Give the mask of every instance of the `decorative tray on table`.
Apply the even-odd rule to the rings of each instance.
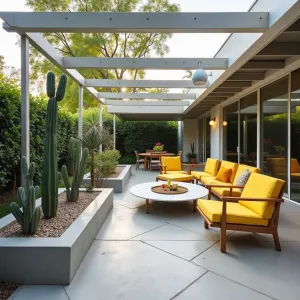
[[[171,185],[170,187],[166,187],[168,186],[164,184],[156,186],[155,186],[151,188],[152,192],[158,193],[161,194],[171,194],[169,195],[181,194],[185,193],[189,190],[185,187],[184,187],[177,185]]]

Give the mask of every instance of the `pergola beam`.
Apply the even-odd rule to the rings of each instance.
[[[298,42],[272,42],[259,52],[256,56],[299,56],[300,54],[300,43]]]
[[[208,85],[199,86],[195,86],[191,80],[120,80],[100,79],[85,79],[85,86],[90,87],[95,87],[118,88],[123,88],[121,87],[128,88],[207,88]]]
[[[156,99],[177,100],[190,99],[195,100],[196,98],[196,94],[190,93],[127,93],[99,92],[98,95],[99,98],[118,99]]]
[[[221,88],[226,88],[239,87],[246,88],[244,87],[249,87],[253,84],[252,83],[251,81],[237,81],[239,82],[233,81],[226,81],[218,86]]]
[[[259,73],[236,73],[230,76],[226,81],[243,81],[247,80],[248,81],[263,80],[265,76],[265,74],[261,72]]]
[[[242,32],[246,33],[259,32],[263,32],[267,30],[269,26],[269,12],[227,12],[173,13],[163,13],[159,12],[151,13],[141,13],[137,12],[129,13],[101,12],[97,13],[88,12],[0,12],[0,17],[7,23],[4,27],[7,31],[20,32],[80,32],[85,33],[89,32],[108,33],[116,32],[123,33],[213,33],[238,33]]]
[[[136,100],[112,100],[106,99],[105,103],[106,103],[107,106],[189,106],[190,103],[187,101],[158,101],[152,100],[154,101]]]
[[[227,69],[228,65],[228,59],[224,58],[115,58],[81,57],[63,57],[63,67],[70,69],[87,68],[91,69],[95,68],[100,69],[137,69],[160,70],[194,70],[199,68],[198,64],[201,60],[201,68],[208,70],[222,70]]]
[[[243,70],[270,70],[270,69],[274,70],[283,69],[285,66],[285,62],[280,60],[264,60],[266,61],[260,60],[251,60],[243,65],[241,68]]]
[[[90,87],[85,87],[84,82],[85,84],[85,79],[77,70],[69,69],[64,68],[62,64],[63,64],[63,56],[44,38],[42,34],[38,33],[26,33],[26,35],[29,39],[30,44],[35,48],[43,55],[48,59],[56,66],[61,70],[67,75],[75,81],[78,85],[82,85],[86,91],[90,93],[93,97],[99,100],[97,97],[97,92],[94,88]]]
[[[243,88],[241,87],[224,88],[223,88],[219,87],[217,88],[212,92],[215,93],[226,93],[224,94],[231,93],[229,94],[239,92],[243,90]]]

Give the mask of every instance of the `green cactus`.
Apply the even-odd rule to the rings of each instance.
[[[47,75],[47,94],[49,97],[47,108],[46,119],[46,134],[44,150],[43,175],[42,178],[42,207],[45,218],[51,218],[55,217],[57,212],[58,198],[58,178],[57,155],[57,109],[58,111],[57,101],[61,101],[64,96],[67,80],[66,76],[64,75],[61,76],[58,87],[55,94],[55,76],[51,71]]]
[[[69,142],[68,160],[68,165],[67,163],[68,170],[68,174],[69,176],[73,176],[74,175],[75,153],[75,139],[73,138],[71,138]]]
[[[20,225],[22,229],[23,234],[27,235],[34,234],[37,232],[41,217],[41,211],[40,207],[35,207],[36,198],[39,192],[39,186],[33,187],[33,179],[35,168],[35,164],[31,163],[29,169],[28,166],[27,161],[24,156],[22,159],[22,170],[26,183],[26,192],[23,187],[19,188],[17,193],[19,202],[23,208],[23,210],[21,210],[18,204],[14,202],[10,204],[10,209],[17,221]]]
[[[75,151],[76,149],[75,158],[75,170],[71,186],[70,183],[70,179],[68,173],[67,167],[63,164],[61,171],[65,186],[66,189],[67,199],[68,202],[74,202],[78,200],[79,189],[81,185],[85,171],[88,159],[88,149],[84,148],[82,152],[82,157],[81,154],[81,142],[78,140],[73,139],[75,140]]]

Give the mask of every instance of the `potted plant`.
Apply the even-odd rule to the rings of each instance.
[[[159,151],[163,151],[164,147],[164,145],[159,142],[157,142],[153,148],[154,151],[158,152]]]
[[[191,152],[186,155],[188,159],[188,160],[191,164],[195,164],[196,163],[196,159],[197,155],[195,152],[194,143],[191,143]]]

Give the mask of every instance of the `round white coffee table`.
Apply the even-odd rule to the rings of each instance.
[[[174,195],[162,194],[156,193],[151,190],[152,187],[160,185],[164,183],[167,184],[167,182],[161,181],[159,182],[151,182],[139,184],[134,186],[130,188],[130,193],[138,197],[146,199],[146,214],[150,214],[150,200],[155,201],[171,202],[175,202],[188,201],[193,200],[193,211],[196,211],[197,201],[200,198],[206,197],[208,194],[208,189],[200,185],[182,182],[175,182],[180,186],[186,187],[188,190],[186,193]]]

